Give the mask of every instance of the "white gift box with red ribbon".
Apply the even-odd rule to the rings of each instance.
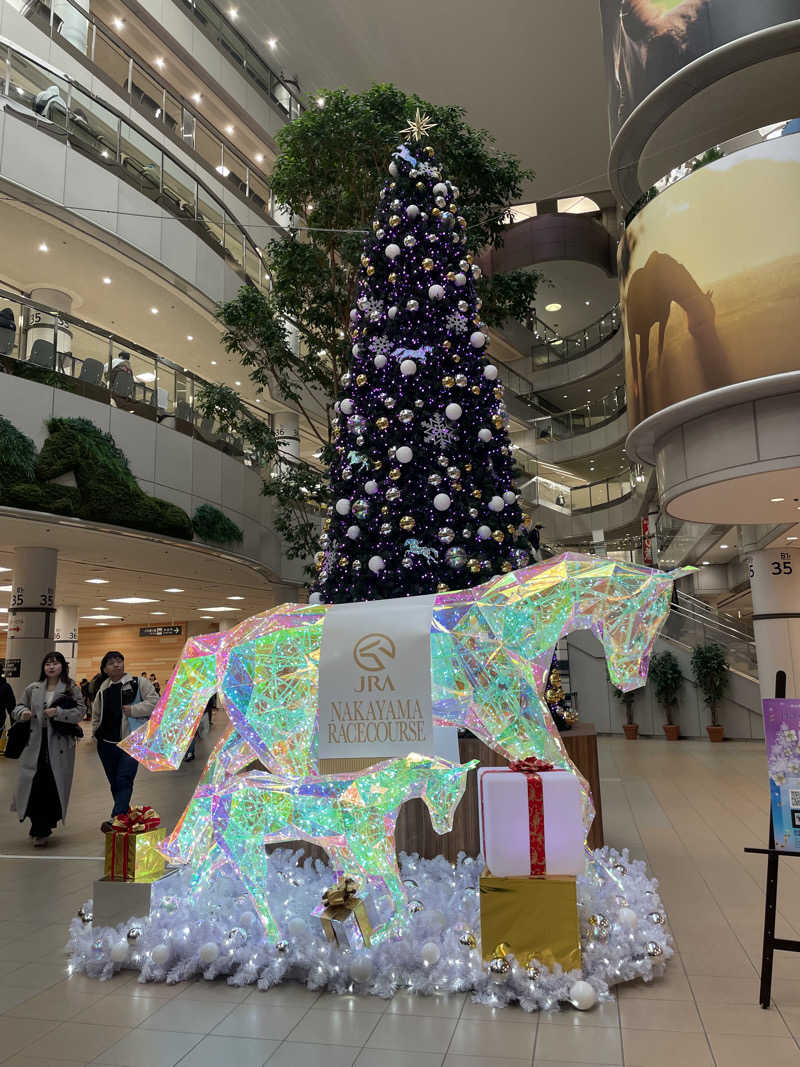
[[[491,874],[498,877],[583,874],[585,867],[585,836],[582,818],[582,796],[578,778],[569,771],[555,768],[536,759],[513,764],[509,768],[487,767],[478,769],[480,831],[481,847],[485,863]]]

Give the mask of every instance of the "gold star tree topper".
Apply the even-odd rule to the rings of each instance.
[[[417,107],[414,117],[405,128],[400,131],[402,135],[411,137],[416,141],[420,141],[431,129],[439,125],[430,121],[430,117],[426,114],[422,115]]]

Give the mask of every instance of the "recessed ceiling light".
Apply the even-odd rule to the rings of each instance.
[[[590,306],[591,302],[590,300],[586,300],[585,303],[586,306]]]
[[[0,591],[5,592],[11,592],[13,587],[11,586],[13,585],[2,585],[4,586],[0,586]],[[237,599],[243,599],[241,598],[234,598]],[[231,599],[235,599],[233,598],[228,598]]]
[[[774,498],[770,498],[770,502],[782,502],[786,499],[782,497],[778,497]]]
[[[204,615],[199,618],[203,619],[208,620],[213,620],[213,616],[205,615]]]
[[[154,61],[156,66],[160,69],[164,69],[164,59],[161,57],[157,57]]]
[[[255,157],[255,161],[260,164],[261,163],[263,163],[264,159],[264,155],[261,153],[257,153]]]
[[[149,613],[153,616],[163,616],[167,614],[166,612],[160,611],[153,611]]]
[[[96,625],[98,627],[107,627],[109,623],[105,622],[97,622]]]
[[[276,38],[272,37],[267,40],[268,47],[274,50],[277,46],[278,42]]]
[[[45,242],[41,242],[38,249],[41,252],[47,253],[49,250],[48,246]]]
[[[228,124],[225,128],[225,130],[228,135],[232,135],[234,133],[234,129],[233,125]]]
[[[703,561],[702,564],[703,566],[707,566],[711,564],[710,563],[709,561]]]
[[[11,568],[3,566],[0,566],[0,572],[10,572]]]
[[[151,314],[156,315],[159,313],[159,309],[156,307],[151,307],[150,312],[151,310]]]
[[[241,596],[232,595],[225,598],[229,600],[240,601],[244,600],[245,598]],[[12,586],[10,586],[6,588],[10,591],[11,587]]]
[[[199,104],[201,103],[202,97],[200,93],[197,92],[192,94],[192,99],[194,103]]]
[[[0,614],[8,614],[8,608],[0,608]]]
[[[194,340],[194,336],[192,335],[187,335],[186,337],[187,341],[191,342]]]
[[[158,601],[158,599],[137,597],[108,598],[108,602],[112,603],[135,604],[153,603]]]
[[[182,588],[173,587],[167,588],[162,591],[170,593],[181,593],[185,591]]]
[[[728,544],[720,544],[719,547],[721,549],[726,549],[729,547]]]
[[[787,536],[786,540],[789,541],[794,541],[798,539],[798,537],[796,536]]]
[[[568,394],[563,394],[563,398],[565,399],[568,398]]]
[[[238,9],[234,7],[230,7],[228,10],[228,14],[231,19],[234,20],[238,17]]]
[[[84,581],[89,584],[109,584],[109,580],[104,579],[100,578],[91,578]]]
[[[83,620],[114,620],[121,619],[121,617],[112,615],[104,614],[96,614],[94,615],[89,615],[79,617]]]
[[[112,283],[112,279],[108,276],[104,276],[102,279],[103,284],[105,285],[109,285]]]
[[[587,392],[591,393],[590,392],[592,391],[590,387],[587,387]]]
[[[120,30],[124,27],[125,23],[124,19],[118,17],[114,17],[113,21],[115,29]]]
[[[215,607],[209,607],[201,609],[196,609],[204,612],[233,612],[241,610],[241,609],[231,607],[227,606],[219,606]]]
[[[241,386],[241,381],[237,380],[235,382],[236,387],[237,386]]]
[[[545,310],[549,312],[555,312],[561,310],[562,304],[556,302],[545,305]]]

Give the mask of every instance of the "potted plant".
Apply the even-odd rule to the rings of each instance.
[[[668,740],[675,741],[679,739],[679,726],[673,722],[673,717],[678,701],[678,696],[683,680],[682,674],[678,660],[671,651],[667,650],[653,656],[650,662],[649,675],[654,685],[656,698],[665,710],[666,721],[663,725],[664,732]]]
[[[728,665],[724,647],[714,642],[703,645],[699,645],[694,648],[691,657],[691,666],[695,681],[703,693],[704,702],[708,705],[711,717],[711,724],[706,727],[710,740],[714,742],[722,741],[724,729],[718,722],[717,708],[729,683]]]
[[[633,705],[635,697],[635,691],[624,692],[614,685],[615,696],[624,705],[626,720],[623,726],[624,734],[626,739],[633,740],[637,739],[638,735],[638,725],[633,719]]]

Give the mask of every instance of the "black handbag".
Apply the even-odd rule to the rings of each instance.
[[[52,729],[58,734],[64,737],[79,739],[84,737],[84,732],[80,726],[76,723],[66,722],[52,718],[49,720]]]
[[[19,721],[11,725],[7,732],[5,755],[6,759],[18,759],[27,745],[30,739],[31,727],[31,719]]]

